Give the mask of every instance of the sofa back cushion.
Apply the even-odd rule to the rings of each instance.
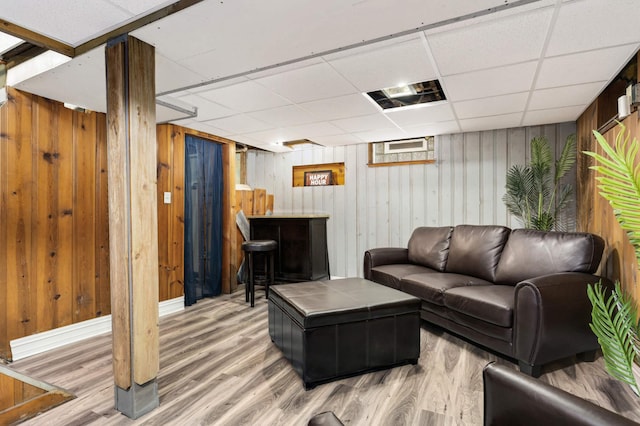
[[[447,272],[469,275],[489,281],[494,282],[496,270],[500,257],[510,232],[508,227],[494,225],[459,225],[453,229],[446,268]]]
[[[412,263],[428,267],[440,272],[444,271],[448,256],[449,250],[450,239],[453,227],[419,227],[414,230],[408,244],[408,260]]]
[[[512,231],[501,257],[496,274],[496,284],[514,285],[521,281],[548,274],[563,272],[575,272],[594,273],[599,265],[604,247],[604,241],[600,237],[588,233],[566,232],[549,232],[527,229],[517,229]]]

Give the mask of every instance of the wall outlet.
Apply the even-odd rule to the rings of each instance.
[[[171,204],[171,192],[164,192],[164,197],[163,195],[164,203],[165,204]]]

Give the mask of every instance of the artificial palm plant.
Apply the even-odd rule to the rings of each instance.
[[[544,136],[533,138],[531,142],[531,162],[526,166],[514,165],[508,170],[506,178],[506,192],[502,199],[509,212],[519,220],[525,228],[535,229],[548,231],[561,226],[557,219],[559,214],[569,201],[572,190],[572,185],[561,183],[561,180],[574,164],[576,159],[575,140],[575,135],[570,135],[566,141],[561,154],[552,170],[553,162],[552,152],[548,140]]]
[[[610,375],[628,384],[639,397],[640,391],[632,366],[640,360],[640,329],[635,300],[621,289],[620,283],[616,283],[615,288],[610,296],[601,282],[587,288],[588,296],[593,306],[591,328],[598,338],[603,354],[606,368]],[[635,249],[636,259],[640,263],[640,164],[637,160],[639,141],[634,138],[630,143],[630,137],[624,126],[620,124],[621,129],[616,138],[615,144],[612,148],[600,133],[594,131],[595,138],[605,154],[601,155],[594,152],[584,152],[596,159],[598,165],[591,167],[601,175],[596,178],[599,183],[600,194],[611,204],[618,222],[626,232]]]

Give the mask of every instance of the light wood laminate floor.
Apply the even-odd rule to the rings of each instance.
[[[421,332],[421,354],[419,363],[363,375],[322,385],[305,392],[299,377],[268,337],[267,306],[263,291],[257,291],[256,307],[252,309],[244,301],[244,289],[235,293],[201,301],[183,312],[162,318],[160,322],[160,372],[158,378],[160,407],[134,422],[114,409],[110,335],[101,336],[13,363],[11,368],[73,392],[77,398],[23,423],[30,425],[305,425],[314,414],[329,410],[334,411],[346,425],[482,425],[482,369],[490,360],[517,368],[509,361],[479,348],[424,322]],[[573,364],[572,360],[555,364],[545,369],[542,380],[640,422],[640,402],[628,388],[607,376],[600,356],[595,362]]]

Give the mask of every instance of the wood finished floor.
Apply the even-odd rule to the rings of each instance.
[[[300,379],[268,337],[267,306],[263,291],[257,291],[256,307],[252,309],[244,301],[244,290],[231,295],[202,300],[183,312],[162,318],[160,322],[160,372],[158,377],[160,408],[134,421],[113,409],[113,385],[110,335],[101,336],[13,363],[10,367],[28,375],[66,389],[76,394],[77,398],[23,423],[29,425],[303,425],[315,414],[327,410],[334,411],[346,425],[482,425],[482,369],[490,360],[516,368],[512,363],[423,322],[419,363],[350,378],[322,385],[305,392]],[[629,389],[607,376],[600,356],[594,363],[560,362],[547,368],[540,379],[640,422],[640,402]]]

